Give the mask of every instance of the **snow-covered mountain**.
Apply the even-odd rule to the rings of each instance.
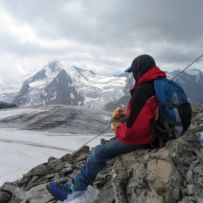
[[[84,98],[82,105],[92,108],[96,108],[100,109],[102,108],[107,104],[111,102],[115,101],[119,99],[124,95],[126,91],[125,90],[127,86],[127,82],[128,78],[125,76],[106,76],[96,75],[94,72],[86,70],[73,66],[69,68],[66,68],[67,73],[69,74],[72,79],[73,83],[73,85],[76,89],[81,96],[82,94],[83,100]]]
[[[197,69],[188,69],[180,74],[179,73],[182,70],[177,70],[172,72],[167,75],[171,78],[173,78],[174,76],[176,82],[178,82],[184,89],[186,93],[189,98],[190,102],[194,105],[202,105],[203,103],[203,93],[202,95],[203,87],[203,73],[201,70]],[[175,77],[178,73],[179,75],[177,77]]]
[[[61,104],[79,106],[84,106],[92,108],[111,110],[120,105],[126,105],[129,98],[129,90],[132,85],[133,80],[130,81],[129,74],[122,74],[110,77],[97,75],[92,71],[86,70],[75,66],[69,67],[64,66],[57,61],[52,61],[36,73],[28,78],[23,84],[20,90],[17,94],[13,102],[20,106],[37,106],[55,104]],[[182,85],[191,101],[195,105],[203,104],[203,97],[201,93],[203,89],[203,73],[198,69],[189,69],[177,76],[176,81]],[[181,70],[177,70],[167,74],[171,79]]]
[[[24,106],[37,106],[53,104],[59,104],[78,105],[84,100],[78,93],[73,85],[72,80],[69,74],[63,69],[61,64],[57,61],[53,61],[46,66],[41,70],[26,80],[23,84],[21,89],[16,96],[14,101],[17,105]]]
[[[113,101],[117,100],[124,95],[127,82],[127,77],[115,76],[110,77],[100,76],[96,75],[94,72],[82,69],[74,66],[70,67],[65,67],[57,61],[53,61],[47,65],[41,70],[26,80],[23,84],[21,89],[18,93],[14,101],[17,105],[24,106],[33,106],[55,104],[64,104],[80,106],[86,106],[92,108],[102,108],[106,104]]]

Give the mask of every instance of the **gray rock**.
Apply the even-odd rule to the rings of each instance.
[[[196,203],[196,201],[191,197],[186,196],[184,197],[183,197],[181,201],[178,201],[178,203]]]
[[[191,185],[187,185],[187,191],[188,195],[193,195],[195,191],[195,189],[194,185],[190,184]]]
[[[106,187],[102,189],[104,190],[101,190],[99,194],[97,199],[93,202],[96,203],[110,203],[115,202],[114,192],[112,187],[111,182],[109,182],[104,186]]]
[[[90,149],[89,146],[82,146],[84,147],[80,148],[72,153],[71,156],[72,161],[76,160],[77,158],[83,154],[86,154],[87,157],[87,153],[88,154]]]
[[[70,174],[73,170],[73,168],[71,167],[67,167],[69,168],[63,168],[62,171],[63,175],[65,176]]]
[[[186,180],[189,184],[190,183],[193,181],[193,174],[192,170],[188,170],[188,171],[186,175]]]
[[[76,161],[78,162],[83,161],[87,159],[87,155],[85,154],[83,155],[82,155],[78,157],[77,157]]]
[[[55,182],[56,181],[59,181],[60,177],[58,173],[56,173],[54,177]]]
[[[194,168],[193,171],[194,173],[199,174],[203,171],[201,167],[202,166],[198,166]]]
[[[65,154],[62,158],[61,156],[61,160],[65,162],[65,161],[68,162],[66,161],[70,162],[72,159],[71,158],[71,154]]]
[[[198,178],[197,182],[199,186],[203,187],[203,177],[201,172],[201,177],[198,177]]]
[[[0,201],[1,203],[5,203],[9,202],[10,198],[11,200],[12,193],[5,191],[0,191]]]
[[[53,172],[54,171],[60,171],[62,168],[64,164],[61,159],[54,159],[50,161],[49,161],[47,165],[48,170]]]
[[[37,166],[36,167],[29,171],[26,175],[27,177],[40,176],[44,176],[48,174],[48,172],[47,167],[43,164]]]
[[[197,203],[203,203],[203,196],[201,199],[200,196],[197,200]]]
[[[48,179],[52,179],[54,176],[54,174],[50,174],[45,177]]]
[[[49,157],[48,159],[48,163],[49,162],[56,159],[55,157]]]

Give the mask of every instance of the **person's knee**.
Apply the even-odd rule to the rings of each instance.
[[[93,149],[92,154],[92,156],[97,159],[98,159],[104,156],[105,152],[104,147],[103,145],[98,145]]]

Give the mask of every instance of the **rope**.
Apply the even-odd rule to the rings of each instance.
[[[173,81],[176,77],[177,79],[178,74],[179,75],[187,69],[196,62],[202,57],[203,57],[203,54],[201,55],[193,61],[181,71],[175,75],[172,79]],[[87,142],[80,147],[80,149],[88,144],[101,135],[105,132],[110,129],[109,125],[108,128],[105,129],[97,135]]]
[[[101,135],[105,132],[110,129],[109,125],[108,128],[107,128],[98,134],[87,142],[80,147],[81,148],[82,148],[88,144]]]
[[[197,58],[191,63],[187,66],[181,71],[175,75],[172,79],[173,81],[176,77],[177,79],[177,76],[183,72],[197,61],[202,57],[203,57],[203,54],[201,55]]]

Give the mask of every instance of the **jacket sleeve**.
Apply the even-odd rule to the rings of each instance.
[[[153,82],[149,82],[151,83],[146,83],[139,86],[133,93],[130,102],[129,100],[128,109],[127,122],[120,125],[120,127],[116,130],[116,134],[118,135],[122,134],[122,136],[125,136],[125,134],[131,133],[133,127],[138,117],[142,117],[143,123],[141,124],[145,125],[145,121],[147,121],[143,118],[148,115],[140,115],[141,113],[143,114],[144,112],[142,111],[145,106],[147,101],[153,96],[155,95],[154,87],[153,86]],[[139,121],[140,123],[140,118]],[[140,124],[139,122],[138,124]],[[133,130],[134,132],[134,129]]]

